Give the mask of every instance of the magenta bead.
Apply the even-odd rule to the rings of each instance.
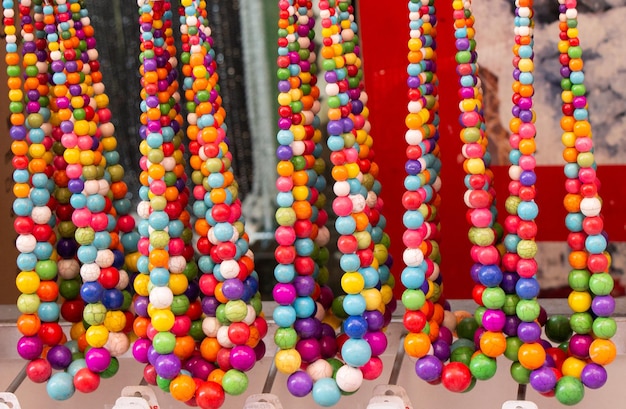
[[[144,338],[138,338],[133,344],[132,349],[132,353],[135,360],[141,363],[148,363],[148,350],[151,345],[151,343],[148,339]]]
[[[200,379],[207,379],[210,374],[216,367],[212,364],[205,360],[200,356],[193,356],[185,363],[184,368],[190,372],[192,377]]]
[[[302,339],[297,342],[296,347],[297,350],[300,354],[303,362],[311,363],[321,358],[321,347],[319,342],[316,339],[311,338],[307,339]]]
[[[109,367],[111,360],[111,356],[108,350],[104,348],[90,348],[85,354],[85,360],[88,368],[93,372],[99,373],[104,371]]]
[[[589,348],[593,340],[591,336],[587,335],[578,334],[574,334],[571,338],[569,344],[569,350],[571,354],[580,359],[585,359],[589,357]]]
[[[297,295],[295,288],[292,284],[286,283],[277,283],[274,287],[272,292],[273,298],[278,304],[283,305],[289,305],[293,303],[296,299]]]
[[[500,332],[503,328],[505,324],[506,320],[506,316],[503,311],[499,310],[487,310],[483,315],[482,319],[482,323],[484,327],[487,331]]]
[[[470,214],[470,218],[472,225],[476,227],[483,228],[489,227],[492,221],[493,216],[490,210],[485,208],[478,209],[472,209]]]
[[[41,354],[43,350],[43,342],[39,337],[35,336],[30,337],[24,336],[17,342],[17,352],[23,359],[28,360],[32,360],[38,358]]]
[[[365,334],[364,338],[370,346],[372,351],[372,356],[377,356],[382,355],[385,351],[387,347],[388,343],[386,335],[381,331],[376,331],[372,332],[369,332]]]
[[[256,361],[256,355],[254,349],[246,345],[241,346],[236,346],[231,349],[230,354],[230,363],[234,369],[242,371],[248,371],[253,368]]]

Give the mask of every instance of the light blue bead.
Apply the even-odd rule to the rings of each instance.
[[[404,185],[405,189],[411,191],[415,191],[421,187],[421,182],[418,176],[406,176],[404,180]]]
[[[357,254],[343,254],[340,258],[340,266],[343,271],[348,272],[357,271],[360,266],[360,260]]]
[[[214,226],[213,231],[217,240],[222,242],[229,241],[233,234],[233,226],[229,223],[226,222],[222,223],[218,223]]]
[[[53,247],[50,243],[46,242],[38,242],[35,247],[34,251],[33,252],[39,261],[40,260],[49,260],[52,255],[53,251]]]
[[[359,268],[358,271],[364,278],[364,284],[365,288],[373,288],[377,286],[380,280],[379,273],[375,268],[371,267],[366,267],[362,268]]]
[[[95,262],[97,255],[97,248],[92,245],[83,245],[78,248],[77,252],[77,256],[80,262],[84,264],[91,263]]]
[[[293,204],[294,200],[293,196],[291,192],[279,192],[276,197],[276,200],[278,207],[289,207]]]
[[[573,232],[579,232],[583,230],[582,224],[585,217],[582,213],[578,212],[576,213],[568,213],[565,218],[565,222],[567,229]]]
[[[573,115],[576,120],[579,121],[587,120],[588,118],[588,113],[587,109],[581,108],[577,109],[575,109]]]
[[[152,284],[158,287],[163,287],[168,285],[169,281],[169,276],[170,276],[169,272],[166,268],[156,267],[150,271],[150,280]]]
[[[342,347],[341,352],[342,357],[346,363],[351,366],[358,367],[365,365],[371,358],[371,348],[369,344],[366,340],[362,339],[348,339]]]
[[[276,280],[280,283],[288,283],[292,282],[296,275],[294,266],[291,264],[279,264],[274,267],[274,276]]]
[[[599,234],[597,235],[591,235],[586,238],[585,243],[585,247],[590,253],[595,254],[599,254],[605,251],[607,247],[607,240],[603,235]]]
[[[208,176],[208,183],[211,188],[221,188],[224,184],[225,179],[222,173],[213,173]]]
[[[294,308],[290,306],[277,305],[272,314],[272,318],[273,318],[277,326],[282,328],[291,327],[295,323],[296,319],[296,312]]]
[[[65,372],[57,372],[51,376],[46,384],[46,390],[49,396],[53,399],[59,401],[63,401],[68,399],[73,396],[75,391],[75,387],[73,383],[73,377],[69,373]]]
[[[364,297],[360,294],[347,294],[344,298],[342,304],[345,312],[349,315],[360,315],[364,312],[366,307],[366,303]]]
[[[521,72],[519,76],[519,82],[524,85],[532,85],[534,82],[534,77],[532,73],[528,72]]]
[[[109,232],[107,231],[100,231],[95,233],[94,237],[93,244],[97,249],[102,250],[107,249],[110,247],[111,243],[111,237]]]
[[[199,270],[206,274],[206,273],[210,273],[212,272],[215,265],[215,262],[208,256],[201,256],[198,260],[198,266]]]
[[[341,392],[336,382],[333,378],[322,378],[313,383],[312,396],[313,400],[319,405],[323,407],[330,407],[336,405],[339,401],[341,397]]]
[[[316,310],[316,306],[315,302],[311,297],[306,296],[304,297],[297,297],[293,304],[296,314],[297,318],[309,318],[314,314]]]
[[[315,247],[313,241],[309,238],[303,238],[301,239],[296,239],[295,243],[295,247],[296,251],[299,256],[309,256],[312,254]]]
[[[567,178],[572,178],[570,179],[578,178],[579,166],[575,163],[568,163],[564,165],[564,173]]]
[[[518,205],[517,212],[519,217],[523,220],[528,221],[533,220],[537,217],[538,213],[538,205],[534,202],[522,202]]]
[[[50,193],[47,188],[33,188],[30,193],[30,197],[32,202],[34,206],[45,206],[49,202],[50,198]]]
[[[170,220],[168,224],[168,229],[170,237],[180,237],[182,234],[185,228],[184,224],[179,220]]]
[[[356,228],[356,221],[350,216],[341,216],[336,219],[335,223],[335,227],[338,234],[343,235],[353,234]]]
[[[149,269],[149,260],[147,256],[140,256],[138,260],[137,261],[137,271],[143,274],[147,274],[150,272]]]
[[[18,254],[16,263],[18,268],[22,271],[30,271],[35,269],[36,264],[38,260],[34,253],[21,253]]]
[[[104,211],[106,204],[104,197],[98,194],[96,195],[91,195],[87,197],[87,200],[86,205],[89,210],[94,213],[100,212]]]
[[[60,309],[59,305],[55,302],[41,302],[38,308],[37,312],[40,319],[44,322],[54,322],[59,319]]]
[[[423,269],[416,267],[405,267],[402,272],[400,277],[402,283],[406,288],[413,289],[419,289],[423,285],[425,278],[425,273]]]
[[[419,211],[415,210],[407,210],[403,215],[403,222],[404,226],[408,229],[416,229],[423,225],[424,219],[423,215]]]

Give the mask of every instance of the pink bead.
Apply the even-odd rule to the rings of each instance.
[[[345,148],[344,151],[346,157],[346,161],[350,163],[353,163],[357,161],[358,157],[358,153],[356,149],[354,148]]]
[[[579,180],[575,179],[567,179],[565,183],[565,189],[568,193],[575,194],[579,193],[580,189],[581,183]]]
[[[77,179],[81,177],[82,173],[82,165],[78,164],[68,164],[66,168],[66,175],[71,179]]]
[[[356,238],[352,235],[343,235],[339,237],[337,243],[337,247],[340,252],[345,254],[354,253],[358,248],[358,242]]]
[[[479,247],[479,251],[477,251],[477,262],[485,265],[492,264],[499,264],[500,255],[496,247],[491,245],[485,247],[473,246],[475,247]]]
[[[295,241],[296,237],[293,227],[287,226],[281,226],[276,229],[275,234],[275,238],[278,244],[284,246],[288,246],[292,245]]]
[[[167,187],[166,183],[162,180],[155,180],[151,182],[149,187],[151,192],[156,195],[162,195],[164,194]]]
[[[93,145],[93,141],[91,136],[79,136],[78,139],[77,143],[78,147],[82,150],[91,150],[91,149]]]
[[[470,158],[482,158],[483,156],[483,146],[477,143],[472,143],[470,144],[465,144],[462,149],[463,151],[464,156]]]
[[[77,144],[77,136],[73,133],[66,133],[61,137],[61,141],[62,145],[66,148],[74,148]]]
[[[521,219],[518,216],[514,215],[510,215],[506,217],[504,222],[504,226],[507,232],[511,232],[512,233],[516,232],[519,225]]]
[[[353,207],[352,202],[349,197],[345,196],[343,197],[336,197],[333,201],[332,206],[333,210],[337,216],[347,216],[351,214]]]
[[[279,191],[282,192],[290,192],[293,187],[293,181],[291,177],[283,176],[280,177],[276,179],[276,186]]]
[[[511,181],[508,186],[509,193],[513,196],[518,196],[519,194],[519,190],[521,186],[521,183],[518,181]]]
[[[518,134],[519,133],[520,138],[528,139],[534,137],[536,134],[536,130],[534,124],[530,123],[524,123],[519,126]]]
[[[596,171],[592,168],[583,168],[579,170],[579,179],[581,183],[594,183],[596,179]]]
[[[91,218],[91,226],[94,230],[95,231],[105,231],[108,225],[108,219],[107,215],[103,212],[93,214]]]
[[[510,146],[514,149],[518,149],[520,139],[521,139],[519,134],[511,134],[509,138]]]
[[[203,186],[198,185],[194,187],[193,191],[193,195],[196,200],[203,200],[206,193],[206,191]]]
[[[143,237],[141,238],[140,238],[137,244],[137,248],[140,254],[146,256],[150,255],[149,254],[149,247],[150,245],[149,240],[147,237]]]
[[[414,230],[406,230],[403,234],[402,241],[403,239],[403,244],[407,247],[412,248],[416,248],[422,243],[423,239],[421,235],[418,231]]]
[[[92,214],[86,207],[82,209],[75,209],[72,215],[72,220],[73,224],[77,227],[87,227],[90,225]]]
[[[471,112],[466,112],[460,115],[461,123],[466,127],[475,127],[480,121],[480,117],[478,113],[474,111],[469,111]]]
[[[147,157],[143,156],[142,156],[139,161],[140,168],[145,171],[147,171],[148,170],[147,165],[148,162]]]
[[[480,209],[473,209],[470,214],[471,223],[475,226],[481,228],[488,227],[492,220],[492,213],[487,209],[482,208]]]
[[[177,256],[182,255],[184,250],[185,246],[184,240],[180,238],[171,238],[168,244],[169,248],[169,252],[171,256]]]
[[[536,261],[533,259],[520,259],[517,264],[517,271],[520,276],[524,278],[531,278],[537,273],[538,267]]]
[[[519,159],[519,166],[524,170],[533,170],[536,166],[536,160],[534,156],[530,155],[522,155]]]
[[[591,138],[585,137],[581,137],[583,138],[577,138],[575,142],[575,148],[580,152],[589,152],[593,147],[593,142]]]

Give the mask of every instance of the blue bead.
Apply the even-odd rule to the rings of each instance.
[[[149,187],[147,186],[141,186],[138,193],[140,200],[145,201],[149,201]]]
[[[208,208],[204,202],[200,201],[195,201],[193,204],[192,211],[194,215],[195,216],[199,218],[204,218],[204,217],[207,212]]]
[[[296,316],[299,318],[306,318],[310,317],[314,315],[316,310],[316,305],[315,301],[311,298],[307,296],[303,297],[297,297],[293,304],[293,306],[296,312]]]
[[[314,242],[309,238],[305,238],[301,239],[296,239],[295,244],[295,248],[298,255],[303,256],[309,256],[313,253],[314,247],[315,249]]]
[[[344,344],[341,349],[341,355],[344,360],[348,365],[353,366],[357,368],[366,364],[370,360],[371,356],[371,348],[367,341],[363,339],[348,339]]]
[[[170,237],[180,237],[182,234],[185,228],[184,224],[179,220],[170,220],[168,224],[168,230]]]
[[[404,226],[408,229],[417,229],[422,225],[424,221],[424,217],[419,211],[415,210],[407,210],[403,215],[403,222]]]
[[[124,302],[124,297],[123,292],[115,288],[112,289],[108,289],[104,290],[102,298],[102,304],[109,310],[119,310],[122,306]]]
[[[75,360],[71,363],[67,369],[67,374],[68,372],[71,376],[75,376],[75,375],[79,370],[84,368],[87,367],[86,362],[87,361],[83,358],[84,359],[79,359]],[[64,345],[67,346],[67,343]]]
[[[73,208],[77,209],[81,209],[85,207],[87,203],[87,198],[84,194],[80,193],[74,193],[70,198],[70,203]]]
[[[373,288],[377,285],[380,280],[379,273],[375,268],[367,266],[369,267],[358,268],[358,272],[364,277],[364,284],[365,288]]]
[[[213,270],[212,272],[216,279],[221,282],[225,281],[225,279],[221,273],[220,268],[220,264],[216,264],[213,268]]]
[[[538,207],[535,202],[522,202],[518,205],[517,212],[519,217],[523,220],[529,221],[533,220],[537,217],[538,213]]]
[[[579,166],[575,163],[568,163],[564,165],[564,173],[567,178],[569,178],[573,179],[578,178]]]
[[[137,223],[137,230],[140,235],[144,237],[148,237],[149,235],[149,230],[150,226],[148,220],[142,219],[140,219]]]
[[[87,282],[82,284],[80,291],[81,298],[87,303],[96,303],[101,301],[102,296],[104,289],[97,280],[92,282]]]
[[[37,312],[39,317],[41,321],[46,322],[54,322],[59,319],[60,309],[59,305],[55,302],[41,302],[38,308]]]
[[[91,195],[87,197],[87,201],[86,205],[87,207],[90,211],[95,213],[104,211],[106,204],[104,197],[98,194],[99,195]]]
[[[335,227],[338,234],[342,235],[346,235],[353,234],[356,228],[356,222],[354,218],[350,216],[341,216],[336,219],[335,223]]]
[[[386,265],[380,265],[378,270],[379,274],[379,279],[381,283],[386,283],[389,281],[390,275],[390,270],[388,266]]]
[[[415,191],[421,187],[421,181],[418,176],[412,176],[414,175],[405,177],[404,181],[404,185],[405,189],[411,191]]]
[[[224,184],[225,179],[224,178],[223,174],[219,173],[213,173],[208,176],[208,183],[211,188],[221,188]]]
[[[22,271],[29,271],[34,270],[37,262],[38,261],[36,255],[33,253],[22,253],[18,254],[16,263],[18,268]]]
[[[581,108],[577,108],[576,110],[575,108],[573,115],[576,120],[579,121],[587,120],[589,115],[587,109]]]
[[[359,180],[355,178],[351,179],[349,179],[348,182],[350,186],[350,194],[354,195],[357,194],[361,194],[362,188],[362,186]]]
[[[341,397],[341,392],[336,382],[333,378],[322,378],[313,383],[312,396],[313,400],[319,405],[325,407],[330,407],[336,405],[339,401]]]
[[[570,73],[570,77],[569,78],[572,84],[583,84],[584,82],[585,76],[583,71],[574,71]]]
[[[583,230],[582,224],[585,217],[582,213],[568,213],[565,218],[565,222],[567,229],[573,232],[579,232]]]
[[[530,46],[526,45],[521,45],[518,50],[518,53],[521,58],[531,58],[533,54],[533,50]]]
[[[343,326],[343,332],[351,338],[362,338],[367,332],[368,328],[367,321],[361,316],[350,316],[344,321]]]
[[[147,256],[140,256],[137,261],[137,268],[138,272],[144,274],[148,274],[149,272],[149,261]]]
[[[358,255],[354,254],[343,254],[340,258],[340,266],[343,271],[348,272],[357,271],[360,266],[360,260]]]
[[[161,147],[163,143],[163,135],[159,133],[153,132],[152,132],[147,135],[146,141],[149,147],[153,149],[157,149]]]
[[[534,82],[534,78],[532,74],[533,73],[525,72],[521,72],[519,76],[519,82],[524,85],[532,85]]]
[[[293,204],[294,200],[293,195],[289,192],[279,192],[276,197],[276,200],[278,207],[282,207],[284,208],[289,207]]]
[[[538,296],[540,288],[538,281],[533,278],[520,278],[517,282],[515,286],[517,295],[522,299],[529,300],[533,299]]]
[[[517,245],[521,240],[518,235],[514,234],[508,234],[504,239],[504,243],[503,243],[508,252],[516,252],[517,246]]]
[[[484,265],[480,267],[478,273],[478,277],[481,284],[488,287],[494,287],[500,284],[502,280],[503,275],[501,270],[499,266],[495,265]]]
[[[40,260],[48,260],[52,255],[53,251],[53,247],[50,243],[46,242],[38,242],[35,247],[34,251],[33,252],[39,261]]]
[[[37,173],[32,175],[32,183],[33,187],[40,188],[46,188],[49,179],[48,178],[46,174],[42,173]],[[32,135],[32,131],[31,129],[31,133]]]
[[[169,272],[166,268],[158,267],[154,267],[150,273],[150,280],[154,286],[161,287],[167,286],[169,282]]]
[[[53,399],[59,401],[63,401],[68,399],[74,395],[75,388],[72,375],[66,372],[57,372],[52,375],[46,384],[46,390],[49,396]]]
[[[599,234],[597,235],[591,235],[586,238],[585,242],[585,246],[589,253],[595,254],[599,254],[605,251],[607,247],[607,240],[603,235]]]
[[[360,294],[347,294],[344,298],[342,304],[345,312],[349,315],[360,315],[364,312],[366,307],[366,303],[364,297]]]
[[[46,206],[50,199],[50,193],[47,188],[33,188],[30,193],[30,198],[34,206]]]
[[[417,267],[405,267],[402,272],[400,277],[402,283],[406,288],[413,289],[417,289],[421,287],[424,282],[425,278],[425,272],[423,268]]]
[[[328,137],[327,144],[328,148],[332,151],[338,151],[343,149],[344,147],[344,141],[342,137],[336,135],[332,135]]]
[[[206,273],[204,274],[212,273],[213,269],[214,269],[215,263],[209,256],[201,256],[198,260],[198,267],[201,272]]]
[[[93,245],[83,245],[79,247],[77,253],[77,257],[81,263],[86,264],[95,262],[97,255],[97,248]]]
[[[107,249],[110,247],[111,241],[111,237],[109,232],[107,231],[98,231],[100,232],[95,232],[94,241],[93,239],[93,244],[97,249],[102,250]]]
[[[277,326],[282,328],[291,327],[295,323],[296,319],[296,310],[291,306],[277,305],[272,314],[272,318],[273,318]]]
[[[223,242],[229,241],[233,234],[233,228],[231,224],[226,222],[221,222],[223,223],[218,223],[214,226],[213,231],[217,240]]]
[[[13,171],[13,180],[17,183],[26,183],[29,181],[30,175],[28,171],[24,169],[17,169]]]

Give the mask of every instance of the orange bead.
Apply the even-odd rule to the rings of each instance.
[[[582,196],[578,194],[569,193],[565,195],[563,202],[565,209],[570,213],[575,213],[580,211],[580,204],[582,200]]]
[[[147,332],[148,326],[150,323],[150,319],[146,317],[137,317],[134,319],[133,326],[133,331],[136,336],[140,338],[147,338]]]
[[[195,349],[195,340],[189,335],[185,335],[187,336],[176,337],[175,346],[173,353],[182,360],[185,360],[192,356]]]
[[[487,331],[481,336],[480,341],[480,349],[486,356],[490,357],[495,358],[503,354],[506,348],[506,340],[505,335],[499,332],[495,332]]]
[[[151,164],[148,169],[148,176],[152,178],[154,180],[159,180],[163,178],[165,174],[165,168],[160,164]]]
[[[291,176],[293,173],[294,168],[292,163],[289,161],[279,161],[277,165],[277,172],[279,176]],[[347,171],[346,173],[346,179],[347,177]]]
[[[217,189],[212,189],[210,193],[210,199],[211,199],[213,203],[217,204],[224,203],[226,199],[226,193],[225,189],[219,188],[215,188]]]
[[[40,282],[39,287],[37,291],[37,294],[42,302],[52,302],[57,300],[59,293],[59,289],[57,283],[49,280],[45,280]]]
[[[439,330],[440,326],[434,321],[429,321],[429,331],[428,336],[431,342],[431,343],[437,340],[439,336]]]
[[[222,290],[223,288],[223,283],[219,282],[216,286],[214,291],[214,295],[218,301],[222,304],[224,304],[228,302],[228,298],[224,295]]]
[[[356,231],[364,231],[367,227],[369,224],[369,220],[367,216],[364,212],[358,212],[360,213],[351,214],[354,219],[356,223]]]
[[[36,336],[41,326],[41,322],[37,315],[33,314],[23,314],[18,318],[17,323],[17,328],[19,332],[25,336]]]
[[[221,346],[215,337],[207,337],[201,342],[200,349],[201,356],[206,360],[210,362],[216,362],[218,352],[221,348]]]
[[[518,359],[521,365],[527,369],[532,370],[540,368],[544,364],[546,359],[546,355],[545,350],[541,344],[537,343],[527,343],[520,346],[518,353]]]
[[[348,172],[345,166],[340,165],[338,166],[334,166],[331,171],[332,178],[337,181],[344,181],[348,179]]]
[[[570,147],[572,148],[567,148],[563,150],[563,158],[566,162],[571,163],[576,163],[578,154],[578,152],[576,148]]]
[[[295,186],[305,186],[308,182],[308,176],[306,172],[307,171],[297,171],[293,173],[292,178],[293,182]]]
[[[420,358],[424,356],[429,352],[431,345],[430,339],[428,335],[420,332],[421,333],[411,333],[407,334],[404,340],[404,346],[406,353],[410,356],[414,358]]]
[[[568,261],[571,267],[575,269],[585,269],[587,265],[587,260],[588,256],[586,251],[572,251],[568,257]]]
[[[590,346],[589,350],[589,354],[592,361],[600,365],[607,365],[611,363],[615,358],[617,353],[615,344],[611,340],[598,338],[593,341]]]
[[[221,385],[222,384],[222,380],[224,376],[225,373],[226,372],[219,368],[214,370],[209,374],[207,381],[210,381],[215,382]]]
[[[190,376],[181,374],[177,376],[170,382],[169,387],[170,392],[173,398],[181,402],[186,402],[193,398],[195,394],[196,390],[196,381]]]
[[[312,208],[310,203],[306,201],[297,201],[293,203],[292,207],[294,210],[296,214],[297,219],[303,220],[307,220],[311,218],[312,214]]]
[[[525,155],[530,155],[534,153],[535,153],[536,148],[535,141],[532,137],[528,139],[521,139],[519,143],[519,148],[518,148],[521,153]]]

